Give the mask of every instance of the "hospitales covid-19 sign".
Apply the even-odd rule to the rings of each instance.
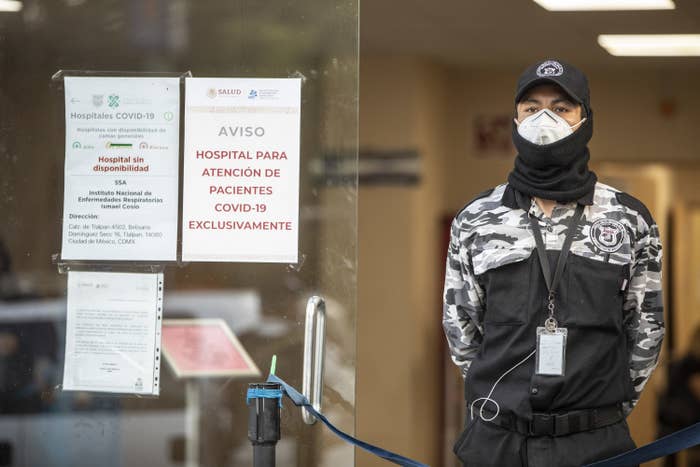
[[[66,142],[65,153],[64,204],[61,257],[65,260],[148,260],[167,261],[176,259],[178,213],[178,189],[180,82],[178,78],[108,77],[65,77]]]

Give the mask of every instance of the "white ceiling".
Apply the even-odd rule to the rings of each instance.
[[[604,33],[639,34],[700,33],[700,0],[676,0],[676,10],[656,11],[596,12],[548,12],[530,0],[437,0],[432,2],[425,0],[363,0],[360,6],[361,53],[382,54],[415,55],[445,63],[469,67],[521,67],[546,57],[557,57],[581,66],[594,67],[659,67],[700,69],[700,57],[662,58],[612,57],[597,44],[597,36]]]

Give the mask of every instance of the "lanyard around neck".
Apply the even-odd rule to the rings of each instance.
[[[551,270],[538,220],[530,214],[528,214],[529,220],[532,227],[535,240],[541,268],[549,294],[548,301],[549,318],[553,320],[554,308],[554,300],[557,289],[572,242],[584,210],[584,205],[578,204],[576,209],[568,224],[568,229],[566,237],[558,258],[554,276],[552,277]],[[556,320],[553,325],[556,327]]]

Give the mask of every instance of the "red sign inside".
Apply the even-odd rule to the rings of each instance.
[[[163,322],[162,333],[162,343],[163,353],[178,377],[245,376],[259,376],[260,372],[257,367],[238,340],[223,320],[167,320]]]

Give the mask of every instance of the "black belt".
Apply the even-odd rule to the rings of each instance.
[[[489,422],[497,425],[510,431],[514,431],[527,436],[550,436],[557,437],[604,427],[614,424],[624,419],[624,414],[619,406],[608,406],[593,409],[572,411],[564,413],[533,413],[531,419],[520,418],[514,415],[500,414],[494,419]],[[485,418],[490,419],[494,413],[484,409]]]

